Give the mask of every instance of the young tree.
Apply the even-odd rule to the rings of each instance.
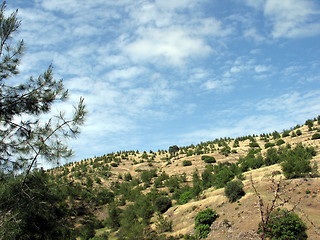
[[[265,227],[266,231],[264,232],[266,237],[270,239],[288,240],[292,239],[293,240],[297,239],[302,240],[308,239],[306,232],[307,228],[305,224],[298,215],[285,209],[276,209],[271,213],[269,221]]]
[[[19,72],[18,68],[24,49],[24,41],[14,41],[14,34],[19,28],[21,23],[17,18],[17,10],[10,15],[5,14],[6,1],[0,7],[0,175],[3,175],[0,179],[0,239],[72,239],[67,225],[61,225],[67,217],[63,205],[63,200],[52,193],[53,189],[45,177],[32,170],[36,167],[39,158],[55,163],[62,159],[70,156],[73,152],[66,146],[66,140],[71,137],[75,137],[79,132],[79,126],[83,123],[86,111],[82,97],[74,110],[73,116],[69,119],[62,112],[46,121],[51,110],[52,104],[66,100],[69,92],[65,90],[61,80],[55,80],[53,76],[53,69],[50,65],[47,70],[37,78],[31,76],[28,80],[18,79]],[[17,177],[10,177],[12,174],[21,174]]]
[[[174,155],[179,151],[179,147],[176,145],[172,145],[174,146],[170,146],[169,148],[169,152],[172,156],[176,156]]]
[[[6,3],[4,2],[0,9],[0,118],[0,171],[7,173],[16,171],[28,173],[36,166],[37,159],[42,158],[51,162],[56,162],[63,158],[71,156],[72,152],[67,146],[65,142],[66,138],[75,137],[79,132],[79,126],[83,123],[85,114],[85,107],[82,97],[74,110],[74,115],[68,120],[63,112],[45,122],[44,114],[48,114],[53,103],[58,102],[65,101],[68,95],[68,91],[64,89],[62,80],[57,80],[53,78],[53,69],[50,65],[47,70],[37,78],[31,77],[27,80],[20,79],[18,85],[13,85],[13,81],[9,78],[17,78],[19,73],[18,66],[24,51],[24,43],[22,40],[15,43],[13,40],[14,34],[19,28],[21,23],[17,18],[17,10],[7,17],[5,13]]]
[[[243,189],[243,183],[239,180],[234,181],[228,182],[226,186],[224,191],[226,196],[229,200],[230,202],[234,202],[238,200],[243,196],[245,195],[245,191]]]
[[[195,220],[195,228],[197,236],[202,239],[202,238],[206,238],[210,231],[211,231],[210,227],[213,222],[219,217],[219,213],[218,215],[217,212],[212,209],[208,208],[208,209],[201,211],[196,215]]]

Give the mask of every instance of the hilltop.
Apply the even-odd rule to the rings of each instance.
[[[184,147],[172,146],[167,150],[159,150],[155,152],[121,151],[68,164],[48,171],[59,184],[66,184],[74,191],[70,193],[69,204],[78,210],[72,218],[78,228],[83,239],[89,239],[95,235],[95,239],[170,239],[193,239],[195,216],[204,209],[213,209],[220,215],[212,225],[207,239],[260,239],[257,233],[258,225],[261,219],[257,193],[265,203],[271,203],[275,194],[274,186],[281,184],[279,203],[283,200],[282,208],[294,209],[307,226],[308,239],[319,239],[320,213],[320,181],[316,167],[320,162],[320,117],[306,121],[305,125],[298,125],[289,130],[243,137],[218,139]],[[305,155],[313,170],[300,176],[284,174],[282,165],[288,156]],[[235,202],[230,202],[223,191],[226,184],[235,179],[242,180],[245,195]]]

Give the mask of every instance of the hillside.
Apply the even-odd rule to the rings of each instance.
[[[283,174],[281,165],[284,160],[280,158],[289,156],[300,148],[314,151],[310,160],[312,166],[320,165],[320,141],[318,137],[320,126],[319,119],[308,120],[303,126],[298,125],[290,130],[285,130],[281,133],[275,132],[267,134],[240,137],[235,139],[230,138],[218,139],[194,145],[153,152],[123,151],[68,164],[48,171],[59,182],[68,184],[79,191],[71,200],[75,206],[85,208],[84,214],[78,213],[73,219],[78,227],[85,226],[88,222],[84,221],[88,212],[93,214],[92,218],[100,220],[100,225],[95,228],[96,239],[170,239],[193,239],[195,216],[201,211],[208,208],[216,210],[219,216],[211,226],[211,231],[206,239],[260,239],[256,232],[261,219],[257,195],[253,188],[252,183],[266,204],[271,202],[275,193],[272,189],[280,180],[282,185],[281,191],[283,204],[282,208],[293,209],[301,217],[307,226],[308,239],[320,239],[320,180],[315,171],[309,173],[304,176],[287,179]],[[229,202],[224,192],[224,186],[234,178],[241,179],[244,185],[245,196],[233,203]],[[170,205],[159,213],[157,202],[162,196],[171,201]],[[271,152],[279,156],[278,162],[273,162]],[[130,223],[129,213],[130,208],[135,214]],[[161,228],[161,214],[163,222],[167,223],[166,227]],[[205,163],[206,159],[215,159],[210,163]],[[115,209],[119,209],[119,214],[115,214]],[[131,237],[125,231],[131,231]],[[82,239],[90,239],[83,235]],[[121,219],[115,223],[115,218]]]

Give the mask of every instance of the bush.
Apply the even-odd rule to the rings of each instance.
[[[118,167],[118,164],[114,162],[113,161],[110,165],[113,167]]]
[[[179,198],[178,203],[181,204],[186,204],[191,198],[192,200],[192,196],[194,194],[190,191],[187,191],[183,193],[179,196]]]
[[[265,148],[267,148],[275,146],[275,143],[271,143],[269,142],[265,144]]]
[[[313,134],[311,139],[313,140],[318,139],[320,139],[320,134],[318,133],[314,133],[316,134]]]
[[[196,234],[200,239],[204,239],[207,238],[207,237],[211,230],[210,227],[210,225],[202,224],[204,225],[199,225],[196,229]]]
[[[290,132],[288,129],[286,132],[285,130],[282,134],[282,137],[286,137],[290,136]]]
[[[202,160],[206,163],[216,163],[216,159],[212,156],[207,156],[205,155],[201,157],[201,161]]]
[[[250,142],[249,145],[251,148],[260,147],[258,143],[256,142]]]
[[[281,166],[285,177],[290,179],[293,178],[304,177],[308,175],[312,170],[310,160],[315,153],[313,148],[305,148],[301,145],[300,145],[290,152]]]
[[[302,133],[300,129],[299,128],[296,132],[297,137],[298,136],[302,135]]]
[[[228,182],[226,186],[224,191],[226,196],[229,200],[230,202],[234,202],[241,198],[241,197],[245,195],[245,191],[243,189],[243,183],[239,180],[234,181]]]
[[[161,233],[166,232],[172,232],[172,221],[170,221],[163,217],[163,215],[159,214],[157,218],[157,222],[155,223],[156,225],[157,230]]]
[[[286,142],[282,139],[279,139],[276,143],[277,146],[279,146],[285,143]]]
[[[307,230],[306,226],[297,214],[288,211],[284,209],[277,209],[271,214],[268,222],[265,227],[265,231],[264,233],[267,238],[281,240],[294,240],[296,239],[303,240],[308,238],[306,231]],[[263,229],[261,223],[259,226],[259,233],[263,233]]]
[[[172,205],[172,204],[171,200],[167,197],[163,196],[159,197],[155,200],[155,206],[158,212],[163,213],[167,211]]]
[[[214,210],[210,209],[206,209],[198,213],[195,218],[195,227],[196,233],[199,238],[206,238],[210,231],[210,228],[211,224],[220,216]]]
[[[184,165],[182,166],[191,166],[192,164],[193,163],[189,160],[184,160],[182,164]]]

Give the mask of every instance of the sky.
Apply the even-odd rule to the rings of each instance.
[[[80,97],[84,97],[88,113],[82,132],[77,139],[70,142],[75,152],[74,161],[123,150],[155,151],[168,148],[172,145],[184,146],[223,137],[234,137],[278,131],[290,128],[320,114],[320,2],[315,0],[135,0],[7,0],[7,13],[19,8],[18,17],[22,22],[16,39],[23,39],[26,45],[26,51],[19,68],[21,77],[38,76],[52,63],[56,79],[62,78],[70,94],[70,100],[58,106],[63,111],[72,111],[72,104],[76,104]]]

